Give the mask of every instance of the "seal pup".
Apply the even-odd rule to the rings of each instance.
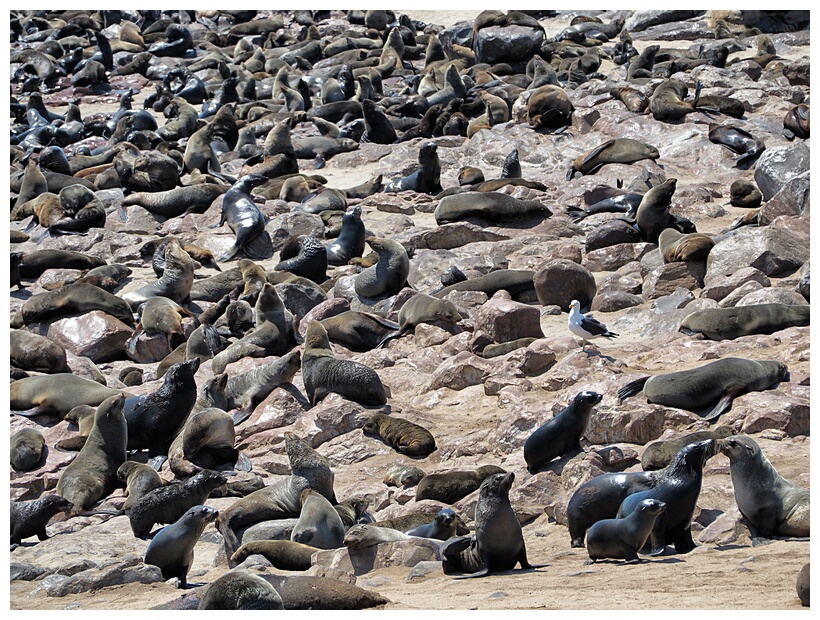
[[[360,549],[385,543],[408,540],[409,536],[395,529],[387,527],[383,527],[373,524],[357,524],[350,528],[344,537],[343,545],[349,549]]]
[[[435,519],[431,522],[411,529],[405,532],[408,536],[413,536],[436,539],[445,541],[456,535],[456,516],[454,511],[448,508],[439,511]]]
[[[568,317],[568,328],[574,334],[582,338],[585,346],[588,340],[600,337],[613,338],[619,336],[619,334],[612,332],[602,323],[590,315],[585,315],[580,312],[580,302],[576,300],[572,300],[570,304],[570,309]]]
[[[347,209],[342,218],[342,228],[338,238],[325,247],[327,258],[327,264],[335,266],[344,265],[352,258],[363,256],[366,234],[365,227],[361,217],[361,207],[357,205]]]
[[[260,540],[243,544],[233,555],[230,559],[231,563],[235,565],[240,564],[251,555],[262,555],[276,568],[283,570],[296,571],[305,571],[311,567],[311,556],[321,549],[289,540]]]
[[[702,483],[703,467],[706,461],[716,453],[716,442],[710,439],[685,446],[658,477],[657,484],[650,489],[632,494],[625,498],[618,509],[617,518],[625,518],[634,513],[643,500],[652,499],[666,503],[667,509],[656,518],[650,537],[652,550],[651,555],[662,554],[666,545],[674,544],[677,553],[686,553],[696,546],[692,539],[691,524]]]
[[[623,559],[628,563],[635,563],[640,562],[637,552],[644,546],[652,531],[658,516],[666,510],[666,503],[653,499],[645,499],[640,502],[632,513],[623,519],[605,519],[598,521],[591,526],[587,535],[587,548],[590,559],[593,563],[597,560],[606,558]]]
[[[375,414],[369,418],[362,428],[363,432],[368,435],[374,435],[379,437],[399,452],[413,457],[425,457],[436,450],[435,439],[427,429],[404,419],[382,414]]]
[[[389,467],[386,475],[382,482],[388,486],[403,487],[416,485],[426,474],[423,470],[415,466],[400,464],[394,464]]]
[[[741,179],[737,179],[730,185],[730,206],[753,209],[757,209],[762,204],[762,194],[754,183]]]
[[[164,480],[160,477],[156,470],[150,466],[136,461],[128,461],[123,463],[117,470],[117,478],[120,482],[125,484],[125,495],[128,497],[122,507],[125,512],[129,511],[136,501],[149,492],[166,484]]]
[[[370,237],[366,241],[379,256],[378,263],[364,270],[355,277],[354,284],[354,289],[357,295],[368,298],[388,296],[398,293],[406,284],[410,269],[410,260],[406,249],[399,243],[387,238]]]
[[[577,171],[582,175],[593,174],[606,164],[613,163],[631,164],[644,159],[657,160],[660,156],[657,148],[639,141],[627,138],[620,138],[607,141],[586,153],[576,158],[573,162],[567,174],[567,180],[571,180]]]
[[[644,471],[651,471],[663,469],[668,465],[677,453],[687,445],[708,439],[717,440],[736,434],[732,427],[723,425],[712,430],[697,431],[683,435],[667,441],[657,441],[647,445],[641,457],[641,465]]]
[[[783,134],[787,139],[791,141],[796,137],[807,140],[810,136],[810,107],[806,104],[798,104],[790,109],[786,114],[783,121]]]
[[[265,218],[255,203],[250,193],[251,189],[267,181],[267,177],[257,174],[246,174],[225,192],[223,198],[220,219],[219,223],[212,227],[217,228],[227,223],[236,236],[235,243],[217,262],[223,262],[232,258],[240,248],[252,259],[268,259],[272,253],[266,251],[261,254],[256,251],[257,247],[249,245],[264,234]]]
[[[28,501],[11,501],[9,507],[9,515],[11,535],[10,545],[19,545],[23,540],[36,535],[40,541],[48,539],[46,527],[51,518],[61,512],[71,512],[74,506],[68,499],[55,494],[42,495],[39,499]]]
[[[697,413],[707,420],[713,420],[730,408],[732,400],[737,396],[750,391],[760,391],[771,388],[788,377],[788,368],[784,363],[774,360],[753,360],[731,357],[717,360],[693,369],[646,377],[628,383],[618,391],[619,402],[643,390],[648,402],[685,409]]]
[[[559,457],[581,448],[580,439],[586,430],[593,409],[602,399],[602,395],[595,392],[585,390],[577,394],[569,405],[558,413],[550,420],[536,429],[525,441],[523,449],[528,472],[532,474],[536,473],[540,467]]]
[[[398,332],[387,333],[378,344],[377,348],[383,346],[388,340],[400,337],[406,332],[420,324],[441,320],[455,324],[463,319],[455,304],[448,300],[444,300],[422,293],[418,293],[406,301],[399,310],[398,321],[400,326]]]
[[[35,428],[31,427],[26,427],[16,432],[10,439],[10,462],[13,468],[18,471],[30,471],[37,468],[41,461],[46,450],[45,441],[41,432]]]
[[[456,571],[472,571],[458,578],[470,578],[484,576],[491,572],[501,572],[513,569],[519,563],[522,569],[538,568],[528,562],[521,526],[509,502],[509,491],[516,475],[512,472],[494,474],[482,482],[475,515],[475,535],[450,539],[441,548],[442,568],[446,575]]]
[[[416,489],[416,501],[424,499],[430,499],[443,502],[448,504],[452,504],[478,489],[486,478],[497,473],[506,473],[503,469],[494,465],[483,465],[474,470],[456,470],[445,472],[429,474],[421,478]]]
[[[304,339],[305,343],[302,366],[302,375],[306,392],[311,405],[315,405],[331,392],[335,392],[346,398],[367,406],[380,406],[386,404],[387,394],[385,388],[376,372],[363,364],[350,360],[339,360],[333,354],[327,332],[319,321],[311,320],[308,324]]]
[[[212,508],[202,505],[197,505],[187,510],[181,518],[172,524],[164,527],[152,539],[145,554],[144,563],[160,567],[164,579],[179,578],[178,588],[185,588],[187,584],[187,575],[194,558],[194,548],[206,525],[217,518],[218,512]]]
[[[73,505],[72,513],[77,513],[87,510],[100,499],[105,497],[113,491],[117,482],[117,470],[126,460],[127,426],[123,411],[125,400],[125,394],[118,394],[107,398],[98,406],[94,419],[94,425],[84,445],[76,457],[65,469],[59,479],[55,491],[59,495],[69,500]]]
[[[300,495],[301,510],[297,521],[292,531],[290,541],[312,546],[321,549],[334,549],[342,546],[345,535],[345,528],[340,516],[329,501],[319,493],[309,488],[302,491]]]
[[[717,441],[718,450],[730,459],[730,471],[736,502],[741,513],[754,528],[758,537],[791,536],[810,537],[810,490],[789,482],[780,476],[754,440],[746,435],[736,435]]]
[[[552,84],[545,84],[532,91],[527,102],[527,121],[534,129],[544,128],[552,130],[556,133],[562,133],[572,122],[572,114],[575,108],[565,90],[560,86]]]
[[[198,604],[197,610],[284,610],[284,605],[281,597],[273,585],[260,576],[247,571],[237,569],[224,574],[208,586]]]
[[[668,263],[686,261],[705,261],[715,244],[714,240],[708,235],[697,233],[684,234],[673,228],[666,228],[660,233],[658,241],[659,248],[663,262]]]

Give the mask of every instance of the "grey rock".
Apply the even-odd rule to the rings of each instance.
[[[796,145],[767,148],[757,161],[754,176],[755,182],[763,195],[765,202],[774,197],[781,188],[785,186],[788,181],[810,170],[810,151],[807,145],[801,142]]]

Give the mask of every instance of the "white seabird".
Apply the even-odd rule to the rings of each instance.
[[[604,324],[591,316],[586,316],[580,312],[580,304],[577,300],[573,300],[570,305],[570,309],[568,321],[568,326],[570,331],[584,340],[584,345],[589,340],[600,337],[612,338],[618,336],[618,334],[610,331]]]

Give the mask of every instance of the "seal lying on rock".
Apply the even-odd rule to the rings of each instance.
[[[681,322],[679,331],[692,335],[700,333],[710,340],[719,340],[732,339],[751,334],[770,334],[794,326],[807,326],[810,321],[810,306],[773,303],[721,308],[709,308],[696,311],[686,316]]]
[[[365,434],[378,436],[398,451],[409,456],[425,457],[436,450],[435,439],[427,429],[403,419],[383,414],[375,414],[369,418],[362,429]]]

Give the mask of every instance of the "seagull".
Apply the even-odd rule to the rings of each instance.
[[[590,315],[586,316],[580,312],[580,304],[577,300],[573,300],[570,305],[570,309],[568,321],[568,326],[570,331],[584,340],[584,347],[590,339],[601,337],[612,338],[619,334],[609,331],[606,325],[595,319]]]

